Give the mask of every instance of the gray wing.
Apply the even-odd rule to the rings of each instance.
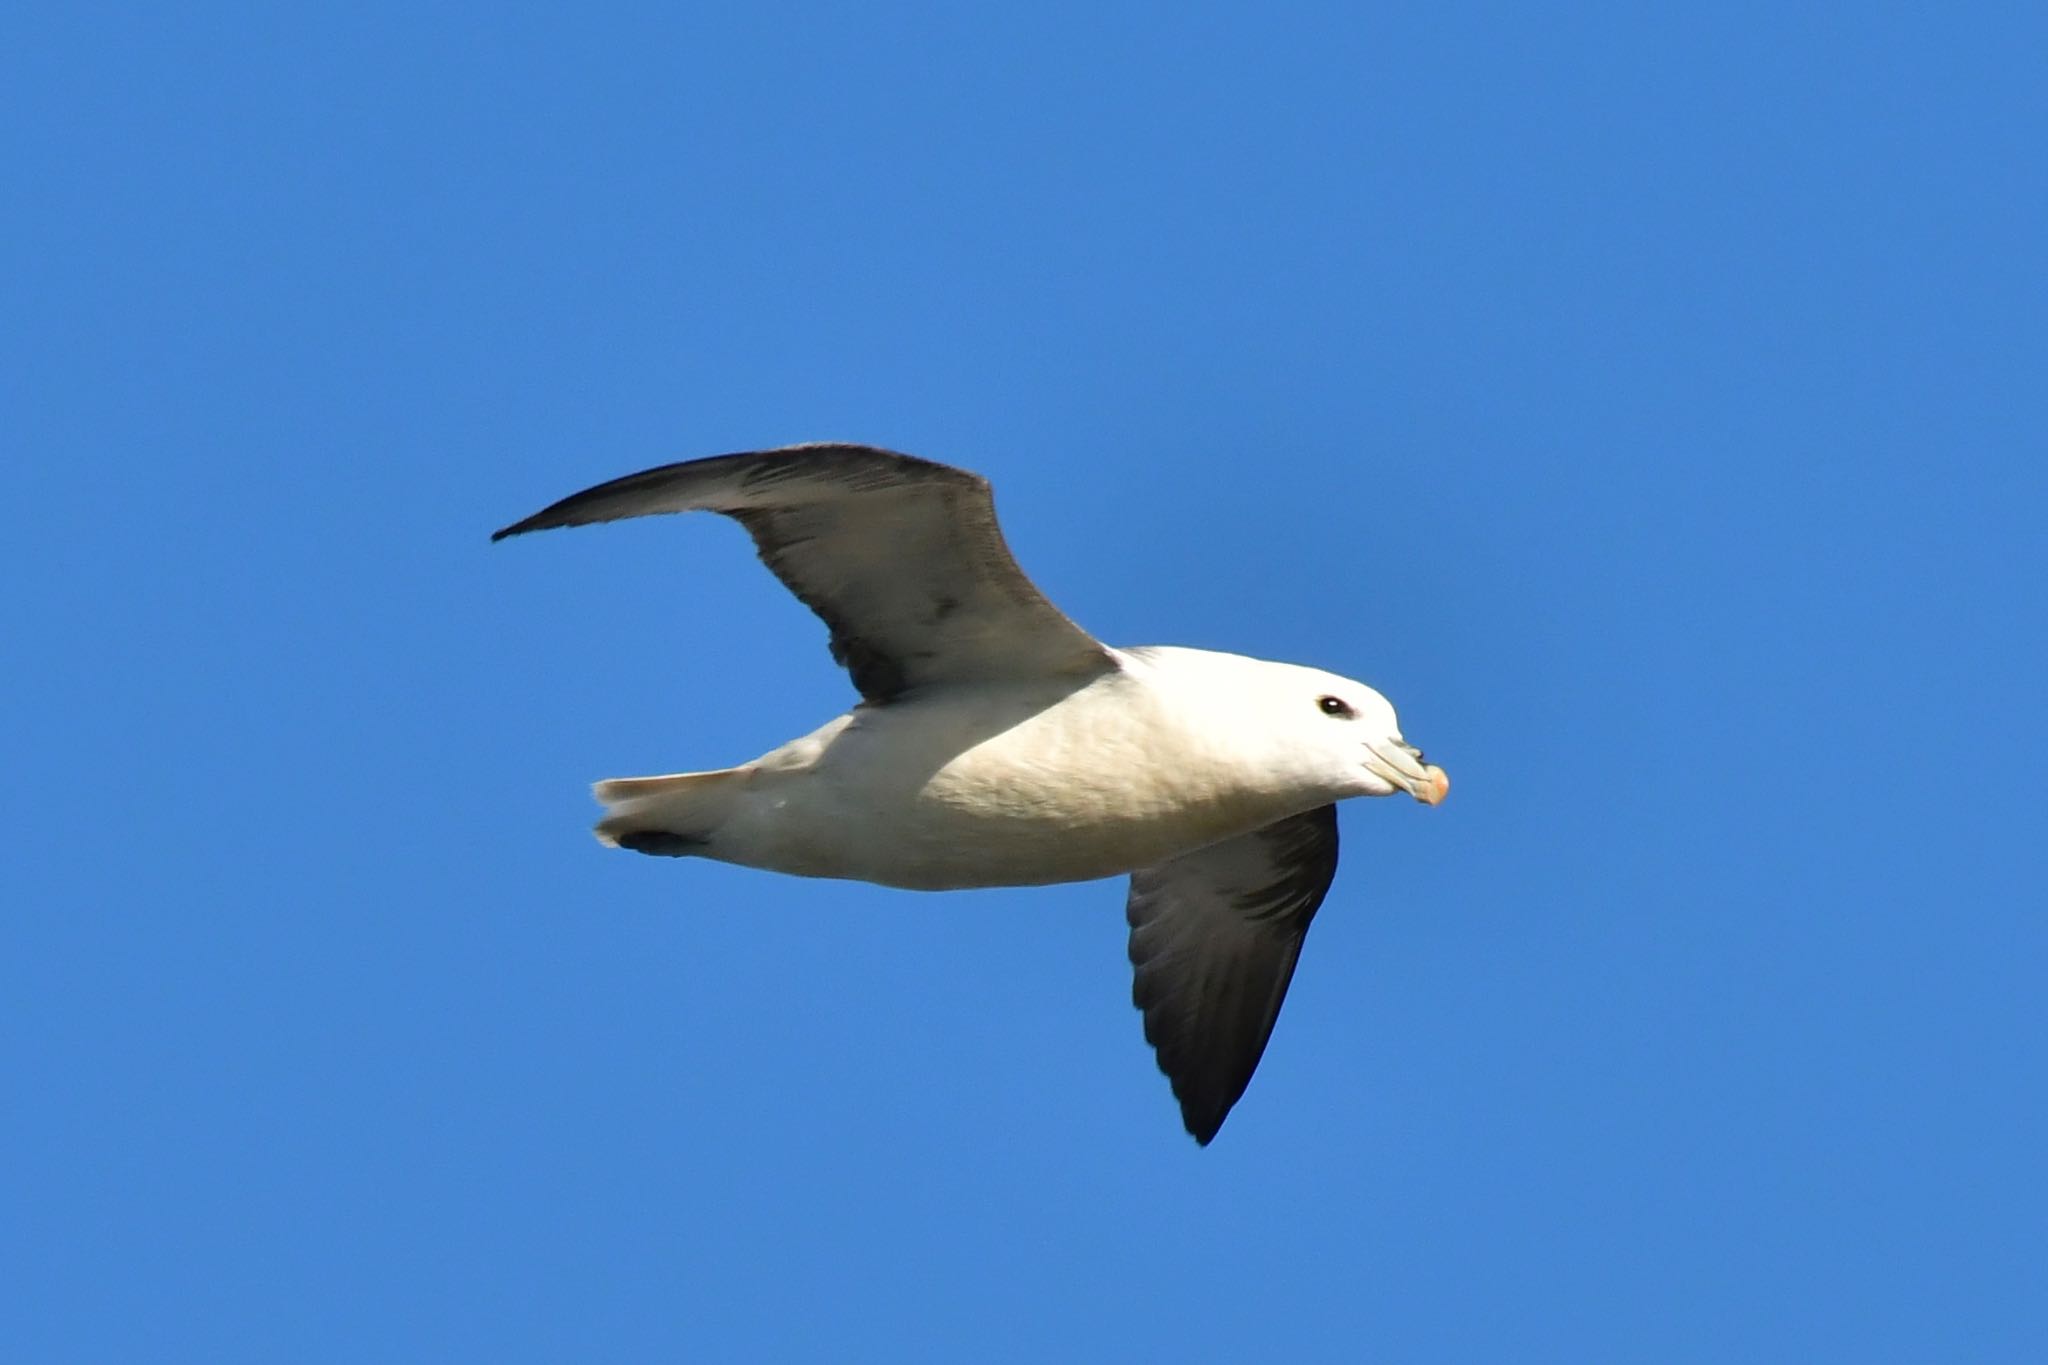
[[[968,471],[868,446],[816,444],[714,457],[663,466],[591,487],[495,533],[494,540],[531,531],[653,514],[708,510],[731,516],[748,530],[764,563],[829,626],[833,658],[847,668],[864,700],[881,704],[924,684],[985,679],[1094,674],[1116,667],[1110,652],[1053,606],[1018,568],[998,528],[988,482]]]
[[[1127,907],[1134,1004],[1143,1011],[1145,1035],[1180,1104],[1186,1129],[1204,1146],[1213,1138],[1246,1088],[1270,1037],[1310,922],[1331,886],[1339,855],[1335,805],[1331,804],[1133,873]]]

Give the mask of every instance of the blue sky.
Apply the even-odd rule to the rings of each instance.
[[[2023,6],[776,6],[39,7],[0,19],[6,539],[0,546],[7,844],[0,1350],[9,1360],[2038,1360],[2046,1350],[2040,770],[2048,199],[2040,18]],[[665,519],[488,546],[488,531],[590,482],[672,459],[820,437],[875,441],[987,473],[1018,556],[1054,600],[1111,643],[1185,643],[1317,664],[1379,685],[1457,786],[1445,806],[1348,805],[1344,863],[1257,1081],[1210,1150],[1186,1139],[1129,1006],[1119,883],[930,896],[608,853],[589,839],[591,779],[739,762],[848,704],[819,628],[716,518]]]

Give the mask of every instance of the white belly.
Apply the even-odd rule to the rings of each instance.
[[[1051,701],[1045,692],[974,698],[971,708],[951,699],[860,710],[757,761],[743,801],[704,851],[713,858],[800,875],[847,878],[918,889],[1041,884],[1120,875],[1306,809],[1300,794],[1276,792],[1148,700],[1144,688],[1118,676]]]

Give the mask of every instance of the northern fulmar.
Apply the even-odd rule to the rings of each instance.
[[[832,657],[848,670],[861,699],[850,711],[750,762],[721,770],[599,781],[593,791],[607,809],[595,832],[605,844],[652,855],[701,857],[799,876],[853,879],[920,890],[1063,883],[1127,874],[1133,998],[1191,1136],[1206,1146],[1247,1087],[1274,1026],[1306,932],[1334,877],[1338,853],[1336,800],[1403,793],[1432,806],[1444,799],[1449,779],[1404,738],[1391,704],[1370,686],[1311,668],[1183,647],[1109,648],[1081,629],[1044,597],[1018,567],[999,532],[988,481],[969,471],[869,446],[820,443],[679,462],[613,480],[568,497],[492,536],[701,509],[737,519],[772,572],[829,627]]]

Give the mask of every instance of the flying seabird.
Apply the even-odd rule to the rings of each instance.
[[[1127,874],[1133,999],[1192,1136],[1206,1146],[1244,1091],[1267,1044],[1310,923],[1338,865],[1336,800],[1404,793],[1433,806],[1447,794],[1448,777],[1404,739],[1392,705],[1370,686],[1312,668],[1184,647],[1109,648],[1068,619],[1024,576],[1000,535],[988,481],[969,471],[869,446],[821,443],[678,462],[596,485],[495,533],[492,540],[542,529],[704,509],[743,524],[770,570],[828,626],[832,657],[849,671],[861,702],[817,730],[734,768],[597,782],[601,842],[650,855],[701,857],[800,876],[851,879],[920,890],[1061,883]]]

